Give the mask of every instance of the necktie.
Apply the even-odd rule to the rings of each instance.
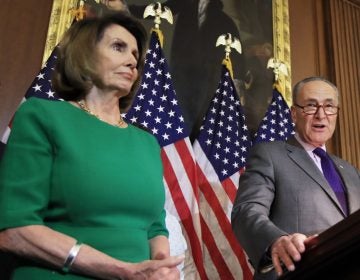
[[[316,148],[313,152],[321,158],[321,165],[323,172],[324,175],[329,184],[332,188],[340,204],[346,215],[348,215],[348,208],[346,196],[342,180],[339,175],[337,171],[333,162],[327,153],[321,148]]]

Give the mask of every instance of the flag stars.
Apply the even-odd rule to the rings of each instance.
[[[160,106],[156,109],[160,112],[164,112],[164,107],[162,106]]]
[[[163,139],[165,140],[169,140],[169,136],[171,135],[169,135],[165,133],[165,134],[162,135]]]
[[[140,111],[141,110],[141,106],[139,105],[137,105],[133,108],[137,111]]]
[[[42,73],[39,73],[37,76],[37,77],[39,80],[44,79],[44,75],[46,74]]]
[[[167,96],[166,95],[162,95],[160,98],[162,102],[163,100],[163,102],[167,101]]]
[[[210,143],[212,143],[210,139],[207,139],[205,143],[207,144],[205,145],[209,145],[208,146],[212,144]]]
[[[168,122],[165,124],[165,125],[167,129],[171,129],[172,127],[172,123]]]
[[[150,106],[154,106],[154,102],[155,104],[154,100],[150,99],[148,102],[148,103]]]
[[[48,98],[54,98],[54,96],[55,92],[50,89],[45,93],[48,95]]]
[[[150,86],[146,83],[142,83],[141,86],[142,89],[146,89]]]
[[[176,130],[178,134],[182,134],[183,132],[183,128],[179,126]]]
[[[41,89],[42,85],[37,84],[33,87],[32,88],[36,91],[34,92],[40,91],[41,93]]]
[[[150,110],[146,110],[145,113],[145,114],[147,117],[151,117],[152,112]]]
[[[174,117],[175,115],[175,111],[171,110],[172,111],[168,112],[169,117]]]

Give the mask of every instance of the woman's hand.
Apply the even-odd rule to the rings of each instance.
[[[177,265],[184,261],[184,256],[173,256],[160,260],[153,260],[145,261],[140,263],[132,264],[126,269],[125,275],[127,275],[121,279],[134,280],[159,280],[163,279],[170,280],[178,280],[180,277],[180,273],[177,268]]]

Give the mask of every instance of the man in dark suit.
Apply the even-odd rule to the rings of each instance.
[[[255,269],[254,279],[275,279],[286,270],[294,271],[296,262],[300,260],[307,243],[317,234],[335,224],[360,208],[360,171],[345,161],[332,155],[327,155],[325,144],[332,136],[335,129],[339,105],[338,89],[331,82],[319,77],[309,77],[296,84],[293,91],[293,104],[291,110],[296,132],[295,137],[290,139],[286,142],[261,143],[254,146],[250,155],[245,173],[241,177],[237,196],[234,203],[232,215],[232,225],[236,236],[248,255]],[[329,172],[333,175],[333,179],[327,182]],[[321,154],[325,154],[326,159],[322,159]],[[336,180],[336,190],[334,184]]]

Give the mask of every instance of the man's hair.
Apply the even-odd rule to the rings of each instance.
[[[318,76],[312,76],[303,79],[294,85],[296,86],[293,87],[292,96],[292,102],[293,104],[296,103],[296,99],[303,86],[307,83],[314,81],[321,81],[326,83],[332,87],[335,91],[338,97],[339,94],[338,89],[333,83],[326,79],[322,77]]]
[[[74,101],[82,99],[88,92],[93,85],[99,83],[99,74],[96,70],[97,57],[96,52],[96,46],[103,37],[106,29],[111,25],[115,24],[123,27],[136,38],[139,55],[137,67],[139,75],[128,95],[121,98],[119,102],[120,109],[125,109],[130,106],[141,77],[141,73],[144,63],[145,46],[147,39],[146,31],[141,23],[127,13],[123,12],[116,12],[97,18],[84,19],[73,24],[65,34],[63,39],[60,43],[57,62],[52,79],[52,84],[59,97],[65,100],[70,100]]]

